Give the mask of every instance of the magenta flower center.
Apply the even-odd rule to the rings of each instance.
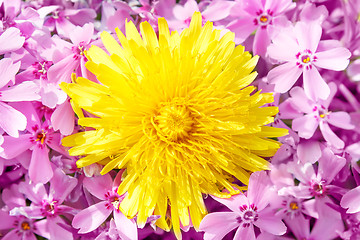
[[[317,61],[317,57],[309,50],[307,49],[302,52],[298,52],[296,55],[297,60],[296,65],[300,68],[302,68],[308,70],[312,68],[312,63]]]
[[[38,141],[42,143],[40,144],[44,144],[46,138],[46,134],[43,129],[42,131],[36,134],[36,140],[34,141]]]
[[[37,62],[32,65],[35,69],[33,72],[33,73],[36,78],[40,78],[45,79],[47,78],[47,72],[50,67],[52,64],[52,62],[48,61],[43,61],[41,62]]]
[[[330,111],[328,111],[324,106],[320,105],[321,106],[314,106],[313,108],[313,112],[316,112],[316,110],[318,114],[315,116],[314,116],[317,120],[324,119],[332,112]]]
[[[327,191],[325,184],[324,186],[324,181],[319,181],[321,182],[312,182],[311,185],[310,192],[311,192],[313,196],[321,197],[325,195]]]
[[[254,25],[258,25],[262,28],[264,29],[266,28],[268,24],[272,24],[272,16],[273,12],[270,10],[265,11],[267,12],[263,12],[261,9],[256,12],[257,16],[254,20]]]
[[[87,49],[87,44],[83,41],[81,42],[80,42],[78,46],[74,46],[73,45],[72,50],[74,54],[73,58],[78,59],[84,57],[85,59],[86,55],[85,57],[85,52]]]
[[[242,224],[243,227],[248,227],[253,223],[257,221],[258,219],[257,207],[253,204],[251,204],[249,208],[247,205],[240,206],[240,210],[242,214],[241,216],[237,218],[238,223]]]
[[[105,194],[105,200],[107,200],[106,207],[108,209],[112,208],[113,209],[116,211],[119,211],[119,206],[124,197],[124,195],[120,196],[117,192],[117,187],[116,189],[110,190],[106,193]]]
[[[58,201],[54,200],[53,201],[43,200],[42,202],[42,206],[41,211],[42,215],[46,217],[51,217],[56,215],[58,211],[58,205],[59,205]]]

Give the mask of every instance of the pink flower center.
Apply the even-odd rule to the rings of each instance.
[[[266,29],[267,25],[272,24],[272,16],[273,12],[270,10],[266,10],[268,11],[264,12],[261,9],[256,12],[257,16],[253,21],[254,23],[254,25],[259,25],[261,28]]]
[[[312,181],[310,185],[311,186],[310,191],[313,196],[321,197],[325,195],[327,191],[326,187],[327,186],[323,184],[326,182],[322,181]]]
[[[317,61],[317,57],[313,54],[312,53],[310,50],[307,49],[302,52],[298,52],[296,55],[297,60],[296,65],[300,68],[302,68],[308,70],[312,68],[312,63]]]
[[[243,227],[248,227],[253,223],[257,221],[258,219],[257,207],[253,204],[251,204],[249,208],[247,205],[244,205],[240,206],[241,216],[237,218],[238,223],[242,224]]]
[[[56,215],[58,211],[58,201],[54,200],[53,201],[49,201],[44,199],[42,202],[42,205],[41,212],[44,217],[52,217]]]
[[[317,110],[318,115],[314,116],[316,120],[326,119],[327,117],[331,112],[332,111],[328,111],[324,106],[320,105],[321,106],[314,106],[313,108],[313,112],[316,112]]]
[[[33,220],[28,219],[22,216],[18,216],[18,219],[14,221],[14,225],[16,234],[20,237],[20,236],[27,235],[27,236],[31,235],[34,230],[36,230],[36,228],[33,224]]]
[[[46,79],[47,77],[47,72],[50,67],[52,64],[52,62],[50,61],[43,61],[41,62],[37,62],[32,65],[35,69],[34,69],[33,73],[35,77],[35,78],[40,79],[38,78]]]
[[[120,196],[117,192],[118,188],[114,188],[116,189],[110,190],[106,193],[105,194],[105,200],[107,200],[106,207],[108,209],[112,208],[114,210],[118,212],[119,210],[119,206],[122,200],[124,199],[125,195],[125,194]]]
[[[87,44],[83,41],[81,42],[80,42],[78,46],[74,46],[73,45],[72,50],[74,54],[73,58],[77,59],[76,60],[80,58],[86,58],[85,53],[85,52],[87,49]]]

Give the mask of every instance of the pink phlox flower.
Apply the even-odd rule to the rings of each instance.
[[[87,23],[93,22],[96,16],[95,10],[90,8],[74,9],[67,9],[61,6],[53,5],[47,6],[41,8],[37,10],[43,20],[44,18],[44,26],[48,27],[50,31],[55,31],[59,36],[67,38],[71,38],[71,33],[76,26],[82,26]]]
[[[67,213],[74,214],[75,210],[73,208],[63,204],[65,200],[77,184],[77,179],[67,175],[61,170],[57,168],[54,172],[53,176],[50,181],[50,187],[48,191],[44,184],[39,183],[21,182],[19,185],[19,191],[22,193],[32,202],[30,206],[18,207],[11,210],[9,214],[14,216],[21,215],[33,219],[42,219],[36,223],[38,224],[42,224],[49,234],[49,239],[59,240],[66,239],[73,239],[72,233],[62,226],[68,225],[60,215]]]
[[[283,235],[286,231],[286,227],[279,216],[275,216],[275,210],[269,206],[271,199],[274,195],[270,185],[269,184],[270,180],[265,171],[262,171],[251,174],[248,187],[247,195],[240,193],[227,199],[223,199],[211,196],[217,201],[228,207],[233,212],[216,212],[206,215],[200,224],[199,229],[205,232],[204,237],[205,240],[214,239],[221,239],[228,233],[238,227],[234,239],[245,239],[249,240],[256,239],[254,231],[254,225],[264,231],[268,232],[275,235]]]
[[[174,5],[173,10],[173,14],[174,18],[169,21],[169,27],[172,29],[181,31],[185,28],[190,25],[191,18],[194,12],[201,12],[203,22],[209,21],[213,22],[215,26],[219,25],[218,22],[225,19],[229,16],[231,10],[235,3],[231,1],[222,0],[220,1],[213,1],[206,3],[198,3],[194,0],[188,0],[183,4],[178,4]]]
[[[295,178],[299,181],[299,184],[295,186],[290,186],[281,188],[278,192],[279,195],[282,196],[290,195],[300,199],[321,198],[327,198],[328,195],[339,194],[345,194],[344,189],[336,185],[335,178],[346,164],[346,159],[334,154],[330,149],[326,148],[322,150],[322,155],[318,161],[319,164],[316,172],[312,163],[307,162],[306,164],[293,162],[288,164],[288,171],[293,174]]]
[[[132,9],[127,3],[123,2],[107,2],[103,1],[101,4],[102,8],[101,9],[102,13],[101,14],[101,22],[100,26],[96,26],[97,31],[101,32],[104,31],[109,31],[113,33],[115,33],[115,28],[119,28],[123,33],[125,29],[125,19],[130,20],[132,19],[131,15],[135,15],[135,13]]]
[[[20,62],[14,63],[11,59],[7,58],[0,59],[0,125],[0,129],[2,129],[8,134],[13,137],[18,137],[19,135],[18,131],[22,131],[25,130],[26,124],[26,117],[19,111],[4,102],[9,102],[30,101],[39,99],[38,90],[36,84],[30,81],[26,81],[16,85],[14,85],[15,75],[18,71],[21,63]]]
[[[295,117],[292,123],[292,129],[298,132],[298,135],[303,138],[308,139],[313,136],[318,126],[325,140],[334,147],[340,149],[344,148],[345,143],[334,133],[329,126],[330,124],[339,128],[350,130],[355,128],[353,124],[352,125],[350,115],[346,112],[341,111],[333,112],[328,109],[331,102],[336,94],[337,88],[334,82],[329,83],[330,89],[330,94],[326,100],[322,100],[320,99],[316,101],[309,99],[302,88],[298,87],[294,87],[290,92],[291,97],[289,100],[290,104],[301,113],[305,113],[306,114]]]
[[[121,182],[122,170],[117,175],[114,182],[109,174],[84,179],[83,184],[86,190],[101,201],[92,205],[76,214],[72,222],[72,226],[75,228],[79,228],[79,233],[88,233],[98,228],[109,216],[112,212],[116,227],[121,239],[137,239],[137,226],[134,219],[129,219],[120,211],[119,207],[121,202],[125,196],[125,194],[120,196],[117,192],[118,187]]]
[[[4,136],[4,144],[3,142],[4,151],[0,155],[2,157],[9,159],[15,158],[24,152],[29,149],[32,151],[29,167],[29,176],[32,181],[36,183],[46,183],[53,177],[53,171],[49,159],[49,148],[65,155],[68,155],[60,143],[61,139],[61,134],[54,131],[47,121],[45,122],[41,122],[36,111],[31,103],[25,102],[21,102],[16,105],[19,110],[27,117],[27,131],[22,133],[18,138],[16,138],[9,136]]]
[[[291,219],[285,219],[286,224],[297,239],[311,240],[316,239],[321,239],[325,240],[330,239],[335,239],[338,237],[338,233],[343,231],[344,229],[343,221],[342,221],[340,213],[328,206],[328,201],[324,199],[317,201],[316,206],[319,213],[319,217],[316,221],[312,228],[310,228],[310,218],[305,218],[302,214],[296,217]]]
[[[322,5],[317,6],[314,4],[310,2],[305,2],[303,8],[300,13],[300,21],[305,22],[312,22],[314,21],[319,23],[320,24],[321,24],[328,18],[329,14],[328,10],[327,10],[326,6]]]
[[[330,89],[320,74],[317,68],[322,68],[336,71],[340,71],[345,69],[349,63],[349,58],[351,54],[349,50],[341,46],[341,43],[335,40],[328,40],[320,41],[322,29],[319,23],[315,22],[297,22],[295,27],[289,27],[285,28],[277,35],[272,39],[272,43],[268,48],[268,53],[271,58],[276,60],[283,64],[270,70],[267,77],[270,83],[275,84],[275,91],[283,93],[289,90],[303,73],[303,82],[305,93],[308,97],[315,100],[319,99],[327,99],[330,94]]]
[[[236,0],[237,4],[233,7],[234,11],[238,12],[238,18],[230,23],[227,27],[229,30],[235,33],[235,43],[241,43],[247,39],[252,32],[256,31],[253,46],[253,51],[255,55],[265,56],[267,48],[270,43],[270,34],[273,29],[286,25],[288,21],[284,13],[294,8],[296,4],[290,0],[281,0],[277,1],[267,0],[263,1],[257,0],[248,0],[242,1]]]
[[[343,196],[340,203],[341,207],[346,208],[347,208],[347,213],[355,213],[360,212],[360,203],[359,205],[360,199],[360,186],[357,187],[352,189],[343,195]]]
[[[54,65],[50,67],[47,75],[50,82],[57,85],[62,82],[71,82],[71,74],[75,72],[79,76],[88,77],[88,72],[85,67],[85,63],[87,60],[85,52],[90,47],[90,43],[92,39],[94,32],[94,26],[91,22],[81,27],[77,25],[71,33],[70,37],[71,43],[58,39],[55,41],[63,47],[61,51],[54,51],[53,55],[53,59]]]

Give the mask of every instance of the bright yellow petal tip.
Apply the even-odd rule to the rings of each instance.
[[[150,215],[162,215],[156,224],[166,230],[173,228],[177,237],[181,239],[180,226],[192,224],[196,229],[207,211],[201,194],[210,194],[221,197],[228,197],[239,192],[234,190],[234,177],[247,184],[251,172],[268,169],[268,162],[262,158],[272,156],[280,146],[278,142],[268,138],[278,137],[286,134],[285,130],[264,126],[273,122],[273,117],[278,111],[276,107],[261,107],[273,101],[272,94],[266,93],[254,92],[255,88],[248,85],[256,78],[256,73],[252,72],[257,62],[258,57],[253,57],[240,46],[235,47],[233,33],[229,32],[220,38],[220,30],[214,30],[211,21],[202,26],[202,17],[198,12],[194,14],[189,28],[184,30],[180,35],[176,32],[170,33],[165,19],[160,18],[158,22],[159,30],[158,37],[148,22],[140,23],[141,36],[132,22],[126,22],[126,36],[117,29],[117,34],[121,45],[107,32],[102,33],[101,37],[107,52],[96,46],[92,46],[86,53],[89,59],[86,67],[96,75],[102,85],[80,77],[71,83],[62,83],[61,88],[71,97],[73,105],[86,111],[96,117],[86,117],[79,113],[79,124],[92,129],[64,138],[63,145],[70,147],[69,154],[85,156],[77,162],[78,167],[83,167],[97,162],[104,165],[102,175],[113,169],[126,169],[126,176],[119,187],[119,194],[129,192],[119,207],[128,218],[137,215],[138,225],[143,226]],[[167,220],[171,215],[171,223]],[[225,188],[229,193],[222,192]]]

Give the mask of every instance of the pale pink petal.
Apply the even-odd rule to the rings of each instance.
[[[300,76],[302,72],[302,70],[296,66],[297,65],[293,62],[287,62],[270,70],[267,76],[268,81],[273,84],[275,84],[275,92],[283,93],[287,91],[293,86]]]
[[[280,33],[274,36],[272,36],[272,44],[268,47],[267,52],[270,58],[280,61],[280,62],[291,61],[295,62],[296,60],[296,55],[300,50],[300,48],[296,39],[293,28],[291,27],[285,27],[281,29]]]
[[[360,81],[360,59],[356,59],[355,61],[351,63],[347,69],[347,72],[350,77],[353,81]]]
[[[13,228],[14,223],[16,219],[16,217],[12,216],[10,216],[8,211],[0,210],[0,220],[1,218],[0,225],[0,230],[6,230],[12,228]]]
[[[128,219],[124,214],[119,211],[114,211],[114,213],[113,213],[116,226],[116,227],[121,238],[122,239],[127,240],[138,239],[138,234],[136,222],[132,219]]]
[[[295,26],[295,31],[296,37],[298,41],[302,51],[306,50],[310,50],[313,53],[315,53],[317,49],[322,33],[322,29],[320,24],[316,22],[310,22],[312,23],[306,22],[298,22]]]
[[[317,120],[313,114],[308,114],[301,117],[297,118],[293,120],[292,124],[292,128],[293,130],[298,132],[299,136],[303,138],[308,139],[312,137],[319,124]]]
[[[51,83],[56,83],[58,84],[62,82],[67,82],[67,83],[71,82],[71,75],[78,66],[79,62],[73,58],[73,55],[69,55],[50,67],[47,74],[48,78]]]
[[[3,189],[2,194],[2,199],[3,201],[10,209],[14,207],[25,206],[26,204],[24,196],[18,190],[18,185],[12,184],[10,188],[7,188]]]
[[[306,2],[304,6],[304,7],[300,13],[300,20],[305,22],[316,21],[320,23],[320,24],[328,17],[329,13],[327,9],[324,5],[316,6],[316,5],[309,2]]]
[[[285,234],[286,230],[287,229],[285,225],[282,221],[280,217],[276,217],[275,214],[274,210],[269,208],[267,208],[262,211],[258,212],[259,216],[258,220],[254,222],[254,225],[258,227],[262,230],[270,233],[276,235],[281,235]]]
[[[345,158],[342,157],[334,154],[329,148],[325,148],[322,153],[322,157],[320,158],[318,162],[319,162],[318,175],[321,176],[324,181],[325,179],[328,184],[332,182],[333,180],[338,174],[344,166],[345,166],[346,162]]]
[[[330,89],[330,93],[328,97],[324,100],[321,100],[319,101],[324,108],[327,109],[328,109],[328,108],[337,92],[337,84],[333,82],[329,82],[328,85]]]
[[[44,217],[42,213],[42,207],[34,204],[29,206],[23,207],[18,207],[14,208],[10,211],[10,215],[16,216],[20,216],[22,215],[28,218],[39,219],[43,218]]]
[[[13,65],[13,61],[9,58],[4,58],[0,60],[0,89],[7,85],[11,80],[13,84],[14,83],[16,74],[19,70],[21,63],[22,62],[18,62],[14,64]],[[0,95],[1,97],[1,93]]]
[[[94,9],[89,8],[73,9],[67,8],[69,9],[65,9],[63,13],[64,13],[65,16],[70,19],[70,21],[76,25],[82,26],[87,23],[92,22],[93,22],[96,17],[96,13]]]
[[[93,23],[88,23],[80,27],[81,26],[76,26],[73,30],[70,35],[70,39],[72,43],[76,46],[78,46],[80,42],[85,42],[83,43],[87,44],[90,42],[94,32],[94,27]]]
[[[55,199],[60,203],[62,203],[75,187],[77,184],[77,179],[73,177],[67,175],[59,168],[54,169],[54,174],[50,181],[50,185],[49,194],[50,199]]]
[[[0,239],[4,240],[22,240],[21,235],[19,238],[19,236],[15,230],[13,230],[9,232],[8,233]]]
[[[30,138],[33,134],[23,134],[16,138],[9,136],[4,136],[4,143],[2,144],[2,148],[4,148],[4,151],[0,153],[0,156],[7,159],[12,159],[24,152],[25,150],[29,149],[32,145]]]
[[[267,175],[265,171],[259,171],[251,174],[248,187],[247,196],[248,199],[250,204],[255,204],[257,207],[259,211],[265,208],[268,204],[270,199],[269,198],[268,193],[270,188],[269,187],[270,179]]]
[[[64,135],[69,135],[73,132],[74,128],[75,121],[74,112],[69,101],[65,101],[65,102],[57,107],[53,113],[51,117],[51,122],[53,127],[55,131],[60,130],[60,133]]]
[[[305,214],[317,219],[319,216],[318,212],[316,208],[316,200],[314,197],[313,199],[307,200],[303,202],[302,203],[303,207],[304,207],[302,211]]]
[[[243,9],[251,15],[252,15],[252,18],[255,17],[259,16],[258,15],[259,10],[264,10],[264,1],[260,0],[245,0],[244,3],[244,7]]]
[[[51,179],[53,175],[53,171],[49,160],[49,150],[46,146],[42,145],[41,146],[36,145],[33,150],[29,168],[29,176],[31,180],[35,183],[41,183],[45,184],[46,183]]]
[[[308,238],[310,234],[310,224],[309,226],[310,219],[307,219],[301,214],[293,218],[286,218],[285,221],[287,225],[290,229],[293,234],[295,235],[296,239],[308,239]]]
[[[38,95],[39,88],[35,83],[30,81],[27,81],[22,83],[6,89],[6,90],[1,91],[0,98],[1,101],[11,102],[24,101],[28,101],[39,100],[40,98],[39,93]]]
[[[228,233],[240,225],[237,219],[241,216],[236,213],[232,212],[216,212],[208,214],[204,217],[200,224],[199,229],[200,231],[204,231],[205,232],[204,236],[204,240],[221,239]]]
[[[297,198],[304,199],[308,199],[314,196],[312,194],[310,191],[309,186],[307,186],[301,185],[303,186],[285,187],[281,188],[278,192],[279,195],[281,196],[285,196],[289,195],[293,196]]]
[[[288,11],[296,7],[296,3],[291,1],[292,0],[279,0],[275,1],[265,1],[265,5],[264,9],[268,9],[272,11],[275,16],[280,14],[286,11]]]
[[[56,132],[51,132],[53,133],[48,133],[48,137],[46,141],[46,145],[50,147],[51,149],[56,151],[57,152],[70,157],[67,150],[61,145],[61,141],[62,137],[60,133]]]
[[[11,107],[12,106],[18,110],[23,114],[24,114],[27,120],[27,123],[26,128],[29,132],[34,133],[36,133],[33,131],[37,131],[41,125],[41,123],[37,112],[32,102],[26,101],[24,102],[15,102],[11,103]]]
[[[250,226],[246,227],[242,227],[242,226],[238,228],[234,237],[234,240],[245,240],[243,239],[250,240],[254,240],[256,239],[254,231],[254,228],[252,224]]]
[[[179,4],[176,4],[173,9],[173,13],[176,18],[180,20],[186,20],[191,17],[194,12],[199,11],[199,9],[196,1],[194,0],[187,0],[183,7]]]
[[[37,240],[37,237],[33,234],[35,233],[27,233],[29,234],[25,234],[24,233],[23,238],[22,240]]]
[[[50,234],[50,239],[53,240],[65,240],[65,239],[69,240],[73,240],[73,236],[71,232],[60,225],[64,225],[66,224],[63,219],[58,216],[55,218],[48,218],[48,224],[47,222],[48,228],[48,230]]]
[[[257,28],[254,24],[250,16],[244,16],[243,18],[236,20],[230,23],[229,24],[226,28],[235,33],[235,43],[239,44],[240,43],[241,43],[247,39],[253,31]]]
[[[217,21],[225,18],[229,16],[231,10],[235,3],[236,2],[226,1],[214,1],[216,2],[211,2],[206,9],[202,12],[202,16],[208,21]]]
[[[240,208],[239,207],[243,205],[249,205],[249,202],[246,196],[241,192],[239,194],[231,196],[230,198],[220,198],[210,195],[212,198],[229,208],[231,210],[235,212],[240,212]]]
[[[19,132],[17,131],[21,131],[25,130],[27,123],[27,119],[22,113],[8,105],[4,103],[0,102],[0,129],[2,129],[8,134],[13,137],[19,137]]]
[[[36,227],[34,230],[35,233],[47,239],[50,239],[50,235],[47,227],[47,219],[45,219],[38,221],[34,222],[34,226]]]
[[[351,123],[351,119],[350,115],[346,112],[331,112],[327,117],[327,122],[334,126],[344,129],[354,129],[355,126]]]
[[[294,107],[298,109],[302,112],[305,113],[309,113],[313,112],[313,108],[314,102],[307,97],[305,93],[303,88],[299,87],[295,87],[290,90],[291,99],[291,103]]]
[[[319,99],[326,99],[329,97],[330,93],[330,88],[321,76],[317,69],[313,67],[309,69],[305,69],[303,72],[303,81],[305,94],[310,98],[315,101]]]
[[[102,201],[102,202],[97,203],[85,209],[84,209],[74,216],[74,218],[72,222],[72,226],[75,228],[80,228],[79,233],[87,233],[92,231],[99,227],[107,218],[111,213],[112,209],[106,207],[107,203],[106,201]]]
[[[30,200],[34,203],[39,204],[37,205],[41,204],[42,199],[47,198],[47,192],[44,185],[40,183],[36,184],[27,182],[21,182],[19,185],[19,192],[23,193],[26,197],[26,198]]]
[[[339,149],[343,149],[345,144],[344,143],[330,128],[327,122],[321,121],[320,122],[320,129],[325,140],[329,143],[334,147]]]
[[[304,163],[308,162],[313,164],[314,163],[320,158],[322,153],[320,147],[319,142],[315,141],[306,141],[300,143],[297,148],[297,155],[299,160]]]
[[[347,209],[347,213],[353,213],[360,212],[360,186],[359,186],[355,188],[350,190],[350,191],[343,195],[343,196],[340,203],[341,207],[345,208],[349,208]]]
[[[326,51],[316,53],[317,60],[313,63],[318,67],[332,70],[339,71],[343,70],[348,66],[349,62],[349,59],[351,55],[351,52],[347,49],[343,47],[339,47],[341,48],[336,48],[330,49]]]
[[[23,45],[25,41],[25,37],[21,36],[20,30],[19,29],[14,27],[10,27],[1,34],[0,39],[0,55],[5,54],[3,53],[15,51],[21,48]]]
[[[112,186],[113,182],[111,176],[108,174],[104,174],[106,175],[97,176],[86,178],[84,179],[83,184],[84,186],[91,194],[100,199],[103,200],[105,199],[105,195],[107,192],[108,191],[112,189]]]
[[[254,55],[265,56],[267,49],[270,43],[270,38],[267,29],[258,28],[255,34],[253,49]]]
[[[279,115],[278,113],[279,118],[284,119],[293,119],[299,117],[300,117],[304,114],[298,110],[302,110],[297,108],[292,104],[291,98],[289,98],[287,99],[279,105]]]

